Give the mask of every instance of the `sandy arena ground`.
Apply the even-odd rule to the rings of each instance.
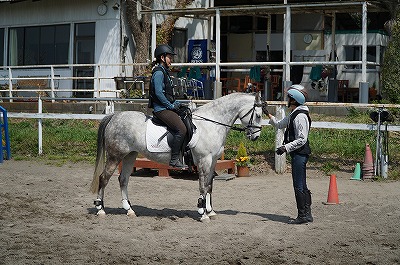
[[[94,167],[89,164],[70,164],[61,166],[47,165],[45,163],[9,160],[0,165],[0,264],[311,264],[400,264],[400,182],[378,182],[350,180],[353,172],[336,172],[340,205],[326,205],[329,188],[329,176],[314,170],[309,171],[309,187],[313,193],[313,213],[316,221],[307,225],[287,225],[288,218],[296,216],[295,202],[290,174],[278,175],[270,170],[262,172],[253,171],[250,177],[215,181],[213,203],[218,216],[209,223],[201,223],[197,214],[198,182],[194,177],[179,175],[171,178],[153,177],[155,173],[151,171],[131,178],[129,188],[131,201],[138,218],[129,218],[121,208],[119,187],[116,174],[111,180],[106,190],[105,204],[108,215],[104,218],[96,217],[93,203],[96,196],[88,192]]]

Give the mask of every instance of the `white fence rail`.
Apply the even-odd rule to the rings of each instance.
[[[70,114],[48,113],[17,113],[9,112],[8,115],[9,118],[17,118],[40,119],[77,119],[96,120],[100,120],[108,114]],[[362,130],[377,130],[377,124],[359,124],[349,123],[333,122],[313,121],[311,127],[314,128],[337,129]],[[400,126],[394,125],[388,125],[388,131],[400,131]],[[269,119],[264,119],[261,124],[263,126],[269,126]],[[236,124],[240,124],[240,122],[236,120]]]
[[[103,119],[107,114],[76,114],[54,113],[42,113],[42,101],[39,97],[38,104],[38,113],[18,113],[12,112],[8,113],[8,118],[19,118],[38,119],[38,146],[39,154],[43,153],[42,139],[43,135],[42,128],[42,119],[75,119],[98,120]],[[333,122],[313,121],[311,128],[337,129],[360,130],[370,130],[377,131],[377,124],[365,124]],[[388,104],[355,104],[349,103],[345,106],[352,107],[390,108],[399,108],[400,105]],[[286,156],[275,156],[275,162],[276,166],[275,171],[279,173],[284,173],[286,166]],[[343,103],[332,103],[310,102],[307,105],[320,106],[343,106]],[[276,113],[283,113],[281,106],[285,104],[284,102],[268,102],[269,105],[276,105]],[[396,125],[387,125],[387,131],[400,131],[400,126]],[[109,106],[113,106],[113,101],[120,101],[120,99],[97,99],[100,101],[107,101]],[[275,141],[276,144],[282,142],[282,133],[277,133]],[[269,120],[262,120],[261,126],[269,126]],[[203,104],[209,101],[206,100],[195,100],[192,102]],[[114,112],[113,107],[108,111]],[[384,130],[384,126],[381,126],[380,130]],[[240,122],[236,120],[236,124],[240,124]]]

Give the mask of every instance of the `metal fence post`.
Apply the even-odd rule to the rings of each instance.
[[[38,120],[38,152],[40,156],[43,152],[42,141],[42,120],[40,117]],[[42,100],[39,94],[38,103],[38,113],[41,114],[42,112]]]
[[[6,159],[9,160],[11,159],[11,154],[10,141],[8,131],[8,121],[7,112],[4,108],[0,106],[1,115],[0,116],[0,142],[1,146],[0,151],[1,151],[0,156],[0,163],[2,163],[3,162],[4,150],[6,151]],[[4,132],[4,139],[3,136],[3,130]],[[5,145],[4,147],[3,145],[3,141]]]

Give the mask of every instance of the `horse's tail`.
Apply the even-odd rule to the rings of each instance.
[[[100,177],[103,174],[105,165],[105,158],[106,154],[105,149],[105,129],[108,124],[113,116],[113,114],[112,114],[103,118],[100,124],[98,129],[97,142],[97,153],[95,166],[95,170],[94,172],[90,190],[93,193],[97,193],[99,189],[99,185]]]

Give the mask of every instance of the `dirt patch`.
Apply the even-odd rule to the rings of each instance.
[[[111,180],[106,190],[105,205],[108,215],[104,218],[96,217],[93,205],[94,195],[88,192],[94,167],[89,164],[71,164],[58,167],[42,163],[10,160],[0,165],[0,264],[400,264],[400,182],[372,182],[350,180],[352,172],[336,172],[340,205],[325,205],[329,187],[329,177],[316,170],[309,170],[309,187],[313,193],[313,213],[316,221],[307,225],[287,225],[288,218],[295,217],[296,212],[291,178],[289,173],[278,175],[267,168],[256,170],[247,178],[236,178],[229,181],[215,180],[213,202],[218,216],[209,223],[200,223],[197,212],[198,182],[194,177],[179,174],[172,178],[155,177],[147,171],[131,178],[129,189],[131,202],[138,218],[129,218],[121,208],[119,187],[116,174]]]

